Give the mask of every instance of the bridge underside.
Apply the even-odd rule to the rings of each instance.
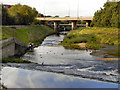
[[[86,26],[87,28],[90,24],[93,18],[91,17],[87,17],[75,18],[71,18],[67,17],[69,18],[36,18],[37,20],[44,21],[54,21],[54,30],[57,31],[57,28],[59,24],[58,23],[58,22],[63,21],[71,21],[71,25],[72,25],[71,29],[73,30],[76,29],[77,25],[77,23],[76,25],[77,21],[86,21]]]

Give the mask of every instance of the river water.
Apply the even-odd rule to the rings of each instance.
[[[31,88],[55,88],[53,87],[62,88],[109,88],[118,88],[118,62],[116,61],[99,61],[95,60],[102,57],[99,57],[93,56],[89,53],[93,52],[93,50],[79,50],[67,49],[62,46],[57,44],[64,40],[65,35],[52,35],[47,37],[46,37],[43,42],[39,47],[34,48],[34,51],[32,52],[27,52],[22,58],[22,59],[31,61],[37,63],[39,63],[39,65],[35,64],[37,65],[29,64],[30,65],[22,64],[8,64],[8,66],[3,67],[2,72],[2,80],[4,84],[8,87],[13,88],[13,87],[20,88],[26,88],[24,87]],[[9,83],[11,82],[12,79],[13,81],[13,83]],[[25,84],[21,82],[23,82],[24,79]]]

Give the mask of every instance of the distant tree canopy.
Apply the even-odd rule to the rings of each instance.
[[[3,12],[2,16],[3,20],[2,18],[3,24],[4,25],[8,25],[12,24],[19,25],[27,25],[32,23],[38,13],[34,7],[32,10],[32,8],[26,5],[22,5],[18,4],[13,6],[7,10],[3,7],[2,8],[2,12]]]
[[[55,17],[59,17],[57,14]]]
[[[46,15],[48,16],[44,16],[47,17],[53,17],[49,15]]]
[[[104,8],[96,12],[95,12],[93,20],[91,24],[91,26],[102,27],[116,27],[120,28],[120,12],[119,14],[120,10],[120,2],[107,2],[104,4]]]
[[[37,17],[44,17],[44,15],[40,13],[39,14],[38,12]]]

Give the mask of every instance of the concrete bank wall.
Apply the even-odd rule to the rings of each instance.
[[[6,58],[10,56],[20,56],[26,52],[27,46],[25,43],[15,38],[11,38],[1,41],[0,42],[0,47],[2,50],[2,58]]]

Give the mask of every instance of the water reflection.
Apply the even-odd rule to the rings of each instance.
[[[2,70],[2,82],[9,88],[118,88],[118,84],[111,83],[98,81],[95,81],[87,79],[79,78],[71,76],[68,76],[60,74],[50,73],[50,72],[34,71],[29,70],[14,68],[8,67],[4,67]]]
[[[51,35],[53,36],[49,36],[42,42],[44,43],[40,44],[42,45],[34,49],[34,52],[29,53],[29,52],[24,55],[23,59],[25,59],[35,62],[42,64],[40,63],[44,62],[46,64],[72,64],[82,62],[79,60],[84,60],[90,62],[88,61],[92,62],[89,60],[94,60],[99,57],[97,57],[90,55],[91,51],[92,50],[85,51],[87,50],[74,50],[66,49],[62,46],[57,44],[60,43],[62,40],[63,42],[64,36],[64,35],[57,36],[55,35]]]
[[[117,61],[112,62],[104,61],[97,61],[96,59],[101,57],[98,57],[90,55],[90,52],[91,54],[92,50],[76,50],[66,49],[61,45],[59,45],[57,44],[64,40],[64,35],[58,35],[60,36],[55,35],[51,35],[51,36],[46,37],[41,45],[41,46],[38,47],[34,49],[34,52],[29,52],[24,55],[23,59],[32,61],[33,62],[46,65],[47,63],[48,67],[44,67],[44,70],[47,71],[57,72],[60,71],[63,73],[71,75],[69,74],[76,75],[82,75],[82,77],[85,77],[95,79],[103,80],[107,81],[118,82],[118,63]],[[66,64],[69,67],[65,67]],[[60,65],[62,66],[59,66]],[[40,68],[41,70],[41,67]]]

